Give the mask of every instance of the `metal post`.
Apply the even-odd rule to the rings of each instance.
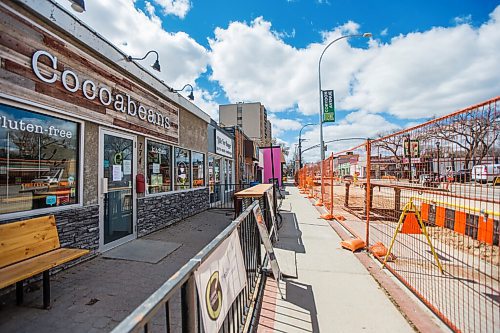
[[[370,246],[369,245],[369,229],[371,205],[371,198],[372,200],[371,193],[371,144],[370,139],[368,139],[366,145],[367,158],[366,173],[366,229],[366,247]]]
[[[411,139],[409,134],[407,135],[408,149],[408,155],[409,173],[409,183],[413,182],[412,181],[412,165],[411,158],[412,160],[411,145]]]
[[[49,270],[47,270],[43,272],[43,307],[44,309],[48,309],[50,306],[50,281]]]
[[[299,163],[299,171],[302,167],[301,151],[301,140],[302,142],[301,137],[299,133],[299,143],[298,147]]]
[[[189,278],[181,288],[181,294],[182,303],[181,301],[182,315],[182,332],[188,333],[192,333],[196,332],[197,316],[195,315],[197,310],[196,303],[196,288],[194,274]]]
[[[323,122],[322,96],[321,77],[321,61],[327,49],[333,44],[338,41],[342,39],[353,37],[365,37],[369,38],[373,35],[370,33],[362,33],[364,34],[359,34],[347,35],[339,37],[331,42],[325,47],[320,56],[318,64],[318,70],[319,104],[319,114],[320,136],[320,153],[321,151],[320,159],[322,162],[325,158],[324,153],[323,130],[322,126]],[[321,163],[321,173],[323,173],[323,168]]]
[[[334,215],[333,214],[333,208],[334,190],[333,186],[334,170],[334,164],[333,159],[334,161],[333,155],[333,151],[330,158],[331,159],[330,162],[330,192],[331,190],[330,197],[331,195],[330,202],[330,214]]]

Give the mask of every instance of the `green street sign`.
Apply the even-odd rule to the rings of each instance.
[[[323,106],[323,122],[335,122],[335,117],[334,96],[334,91],[332,90],[324,90],[323,92],[322,90]]]

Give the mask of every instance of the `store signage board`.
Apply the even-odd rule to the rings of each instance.
[[[267,228],[259,205],[256,205],[253,209],[253,213],[256,220],[260,236],[265,249],[269,259],[272,272],[277,283],[278,288],[283,299],[283,295],[280,288],[279,282],[281,279],[281,272],[278,263]]]
[[[332,90],[323,90],[322,92],[323,108],[323,122],[335,122],[335,117],[334,96],[334,91]]]
[[[404,157],[420,158],[420,151],[419,140],[410,140],[406,139],[405,141],[404,139]]]
[[[74,106],[84,108],[89,115],[93,115],[91,111],[97,111],[102,115],[96,115],[102,118],[103,113],[111,124],[150,134],[154,132],[159,133],[161,138],[178,143],[179,123],[179,109],[168,101],[149,91],[140,89],[140,84],[122,77],[120,73],[114,71],[98,61],[91,61],[94,67],[98,67],[99,71],[89,69],[84,63],[79,63],[77,59],[90,58],[79,54],[70,54],[64,57],[56,50],[36,50],[31,57],[31,70],[35,77],[46,85],[59,86],[63,89],[57,89],[41,90],[45,95],[74,104]],[[110,77],[101,77],[96,73],[108,73]],[[61,73],[60,68],[64,69]]]
[[[231,158],[233,157],[233,143],[231,138],[223,133],[217,130],[215,132],[215,149],[217,154],[225,156]]]
[[[247,278],[239,236],[237,230],[234,230],[230,236],[220,244],[198,268],[194,273],[198,293],[201,315],[205,332],[218,332],[222,326],[228,312],[233,302],[246,285]]]

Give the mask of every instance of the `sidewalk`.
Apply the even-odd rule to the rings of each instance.
[[[227,215],[223,210],[208,210],[177,223],[164,229],[144,237],[140,240],[162,241],[179,245],[177,249],[156,263],[139,261],[108,259],[100,256],[61,272],[51,277],[51,293],[52,307],[49,311],[41,309],[42,299],[41,289],[26,291],[24,305],[15,306],[15,291],[0,297],[0,332],[32,333],[30,332],[45,333],[69,332],[73,333],[108,332],[113,328],[204,247],[229,225],[234,214]]]
[[[282,213],[284,220],[276,247],[296,251],[298,278],[281,281],[280,286],[284,294],[284,300],[280,297],[276,283],[271,277],[267,279],[259,323],[258,332],[414,332],[414,330],[365,268],[351,252],[340,247],[340,238],[327,222],[319,218],[320,214],[312,205],[310,201],[302,196],[295,187],[287,187],[288,194],[281,208],[290,211]]]

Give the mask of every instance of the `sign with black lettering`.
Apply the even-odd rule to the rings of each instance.
[[[323,122],[335,122],[335,118],[334,97],[334,91],[332,90],[323,90],[322,92],[323,106]]]
[[[215,145],[216,153],[224,156],[232,158],[233,156],[233,140],[228,136],[221,132],[216,130],[215,139]]]

